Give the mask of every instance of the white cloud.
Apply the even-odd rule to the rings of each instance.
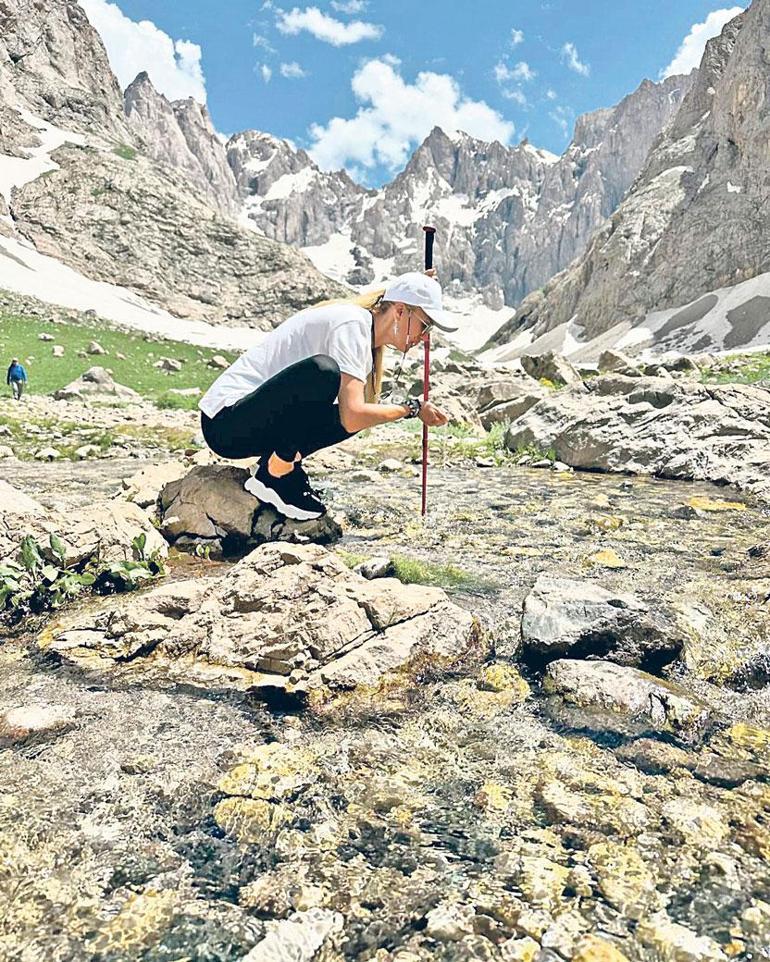
[[[282,77],[289,79],[297,79],[306,77],[307,73],[298,62],[291,62],[289,63],[281,63],[279,68]]]
[[[571,42],[566,42],[561,49],[561,57],[570,69],[579,74],[587,77],[590,73],[590,65],[580,61],[576,45]]]
[[[124,15],[118,6],[105,0],[81,0],[81,4],[93,26],[101,36],[108,54],[110,64],[122,87],[126,87],[142,71],[147,71],[155,88],[171,100],[191,97],[202,103],[206,102],[205,81],[201,64],[202,51],[199,45],[186,40],[174,40],[149,20],[133,21]]]
[[[513,28],[511,32],[511,45],[515,47],[520,44],[524,41],[524,33],[519,29]]]
[[[569,130],[571,115],[569,111],[564,106],[557,106],[549,115],[552,120],[558,125],[565,137],[569,136]]]
[[[272,77],[272,68],[268,65],[264,63],[260,65],[260,71],[262,78],[265,83],[269,83]]]
[[[523,107],[527,106],[528,102],[527,98],[523,91],[519,88],[514,88],[512,89],[503,89],[501,92],[505,98],[513,101]]]
[[[383,30],[381,26],[360,21],[343,22],[324,13],[317,7],[309,7],[304,10],[295,8],[288,12],[278,9],[276,25],[280,32],[290,35],[295,35],[306,30],[318,39],[336,46],[342,46],[356,43],[365,40],[377,40],[382,36]]]
[[[354,14],[362,12],[366,8],[367,4],[366,0],[331,0],[331,7],[338,12],[349,14]]]
[[[735,6],[717,10],[710,13],[704,22],[694,24],[682,42],[670,64],[660,72],[659,79],[676,74],[688,74],[694,68],[699,66],[707,41],[720,33],[725,24],[743,11],[743,7]]]
[[[494,70],[496,80],[501,84],[512,81],[517,82],[529,82],[535,78],[536,73],[526,62],[522,61],[516,64],[513,68],[509,68],[505,63],[499,61]]]
[[[557,99],[557,94],[553,89],[549,88],[546,92],[546,98],[552,101]]]
[[[391,171],[403,165],[414,146],[426,137],[435,125],[447,131],[461,130],[481,139],[509,143],[515,131],[514,125],[484,102],[465,98],[454,78],[445,74],[421,71],[413,84],[406,83],[398,71],[400,64],[397,58],[388,55],[365,63],[352,77],[352,88],[360,107],[353,118],[334,117],[325,125],[315,124],[309,129],[312,139],[311,156],[324,170],[346,167],[351,174],[382,165]]]
[[[263,35],[253,33],[252,42],[254,47],[265,50],[266,53],[273,54],[277,52],[268,39]]]

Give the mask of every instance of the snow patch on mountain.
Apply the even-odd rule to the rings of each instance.
[[[61,129],[28,111],[20,110],[19,112],[23,120],[38,131],[40,146],[27,148],[28,158],[23,158],[0,155],[0,194],[9,202],[13,188],[22,186],[34,180],[45,172],[58,169],[58,165],[51,159],[50,154],[64,143],[82,144],[85,138],[80,134]]]

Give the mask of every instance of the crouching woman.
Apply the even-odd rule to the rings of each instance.
[[[447,424],[447,416],[435,406],[412,397],[403,403],[379,403],[386,346],[405,353],[421,342],[432,327],[448,332],[456,330],[443,310],[440,285],[434,278],[414,271],[394,279],[385,289],[348,301],[328,303],[295,314],[242,355],[217,379],[200,401],[202,432],[208,446],[219,456],[229,459],[257,458],[244,489],[288,518],[304,521],[320,517],[327,510],[310,485],[301,461],[316,451],[336,444],[369,427],[414,416],[430,427]]]

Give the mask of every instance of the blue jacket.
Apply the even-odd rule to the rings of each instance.
[[[16,363],[18,364],[11,364],[8,369],[7,374],[6,383],[9,384],[13,381],[27,381],[27,375],[23,365]]]

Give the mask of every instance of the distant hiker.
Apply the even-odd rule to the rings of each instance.
[[[328,302],[295,314],[242,355],[216,380],[200,402],[203,435],[209,447],[223,458],[238,459],[257,456],[260,460],[245,483],[245,489],[289,518],[303,521],[320,517],[327,510],[311,487],[300,461],[317,450],[337,444],[368,427],[405,418],[419,417],[428,426],[446,425],[448,417],[434,405],[411,397],[403,403],[380,403],[385,347],[389,345],[404,353],[418,344],[432,325],[445,332],[455,331],[443,309],[440,284],[431,276],[412,271],[396,278],[384,289],[370,292],[348,301]]]
[[[15,400],[20,400],[28,379],[25,369],[17,358],[13,358],[7,372],[6,383],[11,386],[12,393]]]

